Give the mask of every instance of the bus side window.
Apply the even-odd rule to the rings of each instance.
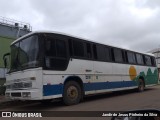
[[[142,65],[144,65],[143,56],[140,54],[136,54],[136,56],[137,64]]]
[[[67,57],[67,53],[66,44],[64,40],[56,40],[56,44],[57,56],[58,57],[66,58]]]
[[[69,51],[71,58],[73,55],[73,48],[72,43],[72,39],[70,39],[68,40],[69,46]]]
[[[122,50],[120,49],[114,48],[113,50],[115,62],[120,62],[120,63],[124,62],[122,54]]]
[[[152,66],[156,66],[156,62],[155,57],[151,57]]]
[[[135,64],[136,62],[135,54],[132,52],[127,51],[128,62],[132,64]]]
[[[114,63],[115,61],[115,60],[113,48],[111,48],[111,59]]]
[[[84,43],[80,41],[74,40],[73,39],[73,44],[74,56],[77,57],[82,57],[80,58],[84,57]]]
[[[145,55],[144,57],[146,65],[151,66],[151,58],[150,57]]]
[[[108,61],[106,62],[111,61],[110,53],[110,49],[107,47],[103,45],[98,45],[94,44],[93,47],[94,59],[98,60],[99,61]]]
[[[87,58],[92,58],[92,57],[91,44],[90,43],[86,43],[86,50],[87,48],[86,52]]]
[[[101,45],[96,45],[97,53],[97,57],[98,61],[106,61],[105,48],[105,46]]]
[[[97,60],[97,49],[95,44],[93,44],[93,49],[94,59]]]
[[[54,39],[48,37],[46,41],[45,47],[46,51],[45,54],[46,52],[46,56],[56,56],[56,52],[55,41]]]
[[[50,36],[48,35],[46,40],[45,41],[45,65],[46,69],[55,70],[65,70],[67,68],[68,62],[67,45],[65,40],[58,38],[53,37],[55,36]]]
[[[61,57],[66,58],[67,54],[66,49],[66,45],[65,41],[61,40],[56,40],[51,38],[47,38],[45,46],[46,50],[46,56],[55,57]]]
[[[125,49],[123,53],[125,62],[126,63],[128,64],[129,62],[128,63],[127,51]]]
[[[110,48],[109,47],[105,47],[105,52],[106,60],[107,62],[111,61],[110,50]]]

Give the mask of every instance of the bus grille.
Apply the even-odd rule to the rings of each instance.
[[[22,82],[18,83],[13,83],[9,85],[6,85],[6,88],[9,89],[18,89],[31,88],[32,87],[32,83]]]
[[[14,97],[21,97],[21,93],[11,93],[11,96]]]

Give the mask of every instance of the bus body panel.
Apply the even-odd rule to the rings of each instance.
[[[13,73],[7,75],[7,81],[6,85],[11,83],[9,82],[11,82],[15,83],[17,79],[19,83],[21,82],[25,82],[25,80],[32,83],[32,89],[11,90],[7,90],[6,93],[17,93],[30,92],[31,94],[31,98],[19,97],[11,97],[11,99],[24,99],[29,100],[27,99],[35,100],[50,99],[62,97],[63,91],[64,83],[67,78],[71,76],[78,76],[83,82],[84,89],[85,95],[100,93],[112,91],[116,91],[120,90],[131,89],[137,88],[137,80],[142,72],[143,73],[147,75],[143,77],[147,78],[148,69],[149,71],[150,69],[153,74],[156,70],[155,67],[148,67],[147,71],[146,66],[127,65],[125,64],[111,63],[92,61],[90,62],[85,60],[71,59],[69,63],[67,70],[63,71],[55,71],[43,70],[40,68],[35,70],[29,69],[31,70],[26,70]],[[154,73],[153,76],[149,76],[148,74],[148,78],[154,78]],[[131,78],[131,75],[135,77],[133,81]],[[130,72],[131,67],[135,69]],[[35,80],[30,80],[28,79],[34,78],[35,76]],[[85,71],[87,70],[91,70],[92,71],[87,72]],[[147,79],[147,80],[144,81],[152,81],[148,79]],[[151,84],[155,86],[156,83]]]
[[[38,100],[58,98],[63,97],[64,88],[65,82],[71,78],[76,77],[80,78],[83,84],[84,95],[101,93],[111,91],[116,91],[129,89],[138,88],[139,83],[138,79],[143,79],[146,87],[154,85],[158,83],[158,73],[157,68],[153,61],[154,57],[149,55],[132,51],[122,49],[97,43],[91,42],[84,40],[67,36],[63,36],[59,34],[55,34],[47,39],[46,35],[43,36],[44,32],[35,34],[34,33],[24,37],[13,42],[11,46],[13,51],[12,56],[14,59],[13,63],[13,68],[18,70],[16,72],[8,73],[6,77],[6,84],[7,88],[6,93],[6,97],[13,99],[28,100]],[[141,55],[144,64],[141,65],[135,62],[134,64],[129,63],[127,52],[131,56],[137,54]],[[98,60],[98,55],[96,55],[108,50],[109,58],[107,62],[107,58],[102,55]],[[122,59],[123,58],[122,62],[116,62],[115,57],[117,54],[118,56],[120,51]],[[21,68],[23,64],[29,66],[38,67],[40,68],[27,68],[27,66],[25,70],[18,69]],[[147,65],[145,61],[146,57],[150,57],[151,65]],[[20,62],[15,60],[20,56],[21,57]],[[78,49],[73,50],[74,46],[75,45]],[[84,49],[79,52],[78,50],[82,48]],[[39,35],[36,34],[40,34],[41,38],[39,40]],[[50,48],[55,48],[53,49],[50,52]],[[46,39],[49,41],[45,43]],[[80,44],[83,47],[79,47]],[[65,48],[64,50],[59,48]],[[28,46],[26,45],[27,43],[28,40]],[[27,49],[23,46],[28,47]],[[30,47],[32,48],[30,52]],[[72,79],[75,81],[77,79]]]

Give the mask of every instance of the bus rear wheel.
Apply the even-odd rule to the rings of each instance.
[[[141,92],[143,92],[145,87],[145,84],[143,80],[141,79],[139,79],[138,87],[138,91]]]
[[[70,81],[66,83],[64,87],[63,100],[66,105],[70,105],[77,104],[80,102],[82,94],[81,88],[79,84],[77,82],[73,81]]]

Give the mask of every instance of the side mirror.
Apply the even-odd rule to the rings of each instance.
[[[10,53],[7,53],[3,55],[3,59],[5,68],[7,68],[9,64],[8,64],[7,60],[7,56],[10,56]],[[9,58],[8,57],[8,59],[9,59]]]
[[[151,110],[141,110],[129,111],[121,113],[118,113],[116,117],[112,117],[111,120],[160,120],[160,111],[158,110],[153,109]]]

